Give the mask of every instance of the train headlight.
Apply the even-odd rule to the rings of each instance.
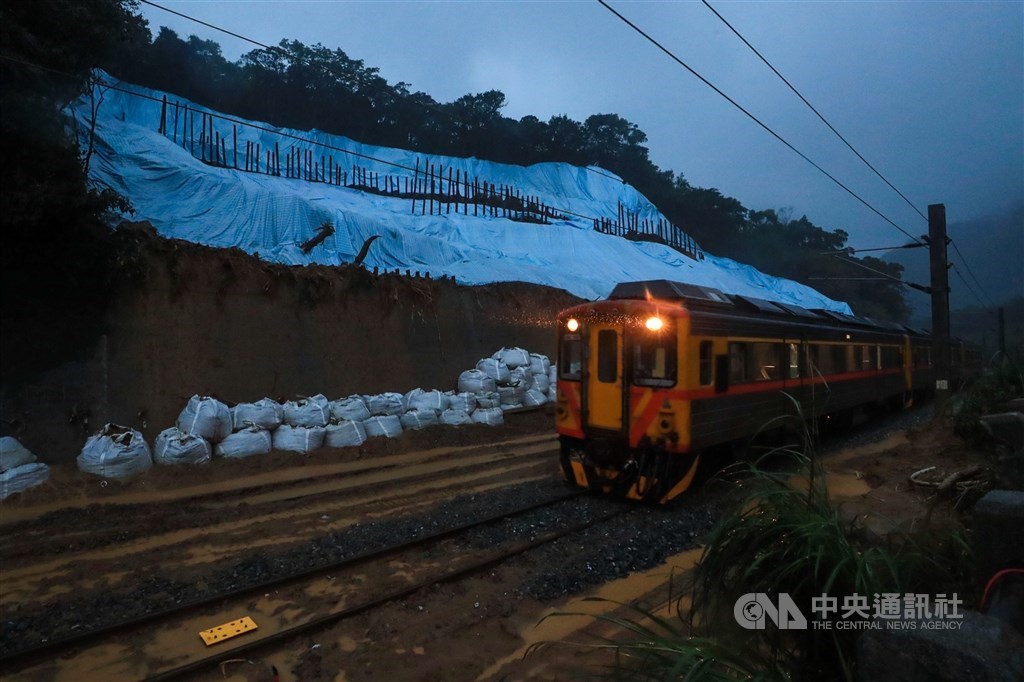
[[[574,318],[570,318],[566,324],[568,331],[573,332],[577,331],[579,327],[579,322]]]
[[[647,319],[645,323],[646,328],[651,331],[659,331],[663,326],[663,322],[660,317],[652,316]]]

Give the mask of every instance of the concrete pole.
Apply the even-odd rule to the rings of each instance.
[[[946,223],[945,205],[941,204],[928,206],[930,266],[931,271],[933,358],[935,382],[935,418],[942,418],[947,412],[950,395],[950,344],[949,299]]]

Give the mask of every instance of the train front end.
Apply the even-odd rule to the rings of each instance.
[[[664,503],[688,489],[694,477],[699,457],[690,452],[689,406],[684,379],[697,371],[686,352],[690,318],[687,309],[677,302],[658,300],[645,291],[643,296],[583,304],[562,312],[558,318],[558,370],[556,408],[556,429],[560,437],[562,469],[567,480],[576,485],[623,498]]]

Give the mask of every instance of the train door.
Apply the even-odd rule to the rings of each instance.
[[[587,404],[585,420],[586,426],[598,429],[620,431],[623,426],[623,340],[621,330],[609,325],[596,324],[591,326],[589,332],[586,387]]]

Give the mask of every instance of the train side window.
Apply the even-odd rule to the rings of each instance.
[[[822,375],[829,375],[837,372],[835,360],[834,348],[842,348],[838,346],[830,346],[822,344],[812,344],[810,347],[810,355],[813,371]]]
[[[763,342],[754,342],[749,344],[749,357],[747,363],[747,380],[755,382],[782,379],[780,364],[781,357],[780,344]]]
[[[799,356],[800,358],[799,348],[799,344],[795,343],[788,343],[788,355],[789,363],[788,378],[795,379],[800,377]]]
[[[876,362],[872,352],[874,347],[869,345],[862,345],[860,348],[860,371],[869,371],[875,369]]]
[[[746,343],[734,342],[728,344],[729,354],[729,384],[732,385],[744,383],[746,380]]]
[[[677,376],[676,339],[674,330],[664,329],[659,333],[650,333],[644,332],[638,339],[634,347],[633,368],[633,384],[641,386],[654,386],[667,387],[676,385]]]
[[[558,363],[560,377],[564,379],[579,380],[581,375],[582,357],[581,339],[579,334],[565,334],[562,338]]]
[[[599,330],[597,348],[598,352],[597,365],[598,380],[603,383],[615,383],[618,378],[618,333],[614,330]]]
[[[712,383],[713,375],[712,355],[713,345],[711,341],[701,341],[699,348],[699,381],[702,386],[710,385]]]

